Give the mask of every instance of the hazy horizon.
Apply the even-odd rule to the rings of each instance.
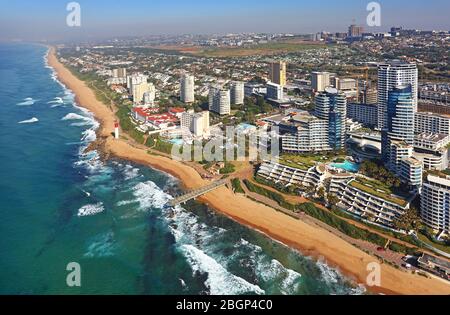
[[[100,0],[93,1],[81,0],[77,1],[81,8],[81,27],[69,27],[66,23],[66,17],[70,12],[65,9],[70,1],[54,0],[33,1],[29,0],[7,1],[0,0],[3,9],[0,15],[1,41],[21,40],[26,41],[51,41],[90,40],[129,36],[199,34],[256,33],[284,33],[305,34],[323,31],[336,32],[344,32],[350,24],[363,25],[368,32],[387,31],[393,26],[401,26],[405,28],[435,30],[450,30],[450,22],[447,14],[450,10],[450,3],[445,0],[431,0],[424,3],[420,0],[377,1],[381,6],[381,27],[370,27],[365,23],[369,12],[365,9],[370,1],[352,0],[333,1],[329,0],[305,1],[283,0],[273,2],[250,0],[245,1],[231,0],[219,3],[204,0],[190,1],[132,0],[124,2]]]

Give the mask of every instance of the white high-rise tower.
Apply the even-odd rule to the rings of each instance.
[[[414,104],[414,111],[417,112],[418,102],[418,69],[416,64],[403,62],[397,60],[386,64],[380,64],[378,67],[378,126],[381,130],[387,128],[387,109],[389,92],[399,86],[411,85]]]
[[[185,103],[193,103],[195,100],[194,87],[195,89],[195,79],[193,75],[185,74],[184,74],[181,79],[180,84],[180,100]]]

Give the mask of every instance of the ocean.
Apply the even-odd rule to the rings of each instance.
[[[0,51],[0,294],[152,294],[161,295],[286,294],[290,295],[331,294],[365,294],[365,289],[352,283],[337,270],[291,249],[229,219],[196,202],[182,207],[170,208],[165,205],[179,189],[179,182],[168,174],[121,160],[99,161],[97,152],[83,153],[84,149],[95,139],[95,130],[99,125],[89,112],[77,106],[72,92],[58,82],[53,71],[45,61],[46,47],[28,44],[2,44]],[[69,273],[66,268],[70,262],[77,262],[81,268],[81,287],[68,287],[66,280]]]

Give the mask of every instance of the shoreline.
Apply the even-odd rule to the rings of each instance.
[[[269,207],[255,202],[244,196],[236,195],[227,188],[223,187],[197,199],[220,213],[243,225],[250,227],[281,243],[300,252],[305,255],[325,260],[328,265],[335,267],[347,277],[359,284],[364,284],[368,275],[367,265],[373,262],[378,262],[378,259],[367,254],[335,235],[321,228],[312,226],[302,221],[287,216]],[[99,122],[97,146],[101,149],[106,156],[112,155],[121,159],[128,160],[166,172],[179,179],[184,187],[190,189],[200,187],[208,183],[191,167],[176,161],[160,156],[148,154],[146,150],[140,149],[131,145],[124,140],[114,140],[111,134],[116,117],[109,107],[96,99],[94,92],[75,76],[57,60],[54,48],[50,48],[47,55],[48,65],[53,68],[59,80],[75,94],[77,105],[89,110]],[[392,294],[450,294],[450,285],[436,279],[428,279],[417,275],[413,275],[385,264],[381,264],[381,287],[366,287],[368,291],[375,293]]]

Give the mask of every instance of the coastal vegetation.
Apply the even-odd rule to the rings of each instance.
[[[364,161],[361,165],[359,171],[364,175],[368,177],[373,178],[383,183],[389,187],[399,188],[401,185],[400,179],[386,169],[380,162],[368,161]]]
[[[249,190],[250,191],[266,197],[277,202],[278,205],[289,210],[294,211],[295,211],[295,205],[292,204],[286,201],[286,199],[280,194],[255,184],[250,181],[246,179],[245,178],[244,183]]]
[[[237,193],[244,194],[245,192],[243,188],[242,187],[240,179],[236,178],[233,178],[231,181],[233,189],[234,192]]]
[[[356,226],[348,222],[333,211],[329,211],[321,208],[310,202],[295,205],[290,203],[280,194],[254,184],[248,180],[244,180],[245,184],[250,191],[266,197],[277,202],[280,206],[297,214],[302,212],[320,221],[352,238],[366,241],[383,247],[388,243],[388,239],[378,234]],[[411,248],[391,241],[389,249],[397,252],[413,254],[417,252],[418,248]]]
[[[232,163],[226,162],[224,167],[220,169],[219,173],[223,175],[227,174],[230,174],[235,172],[235,167]]]

